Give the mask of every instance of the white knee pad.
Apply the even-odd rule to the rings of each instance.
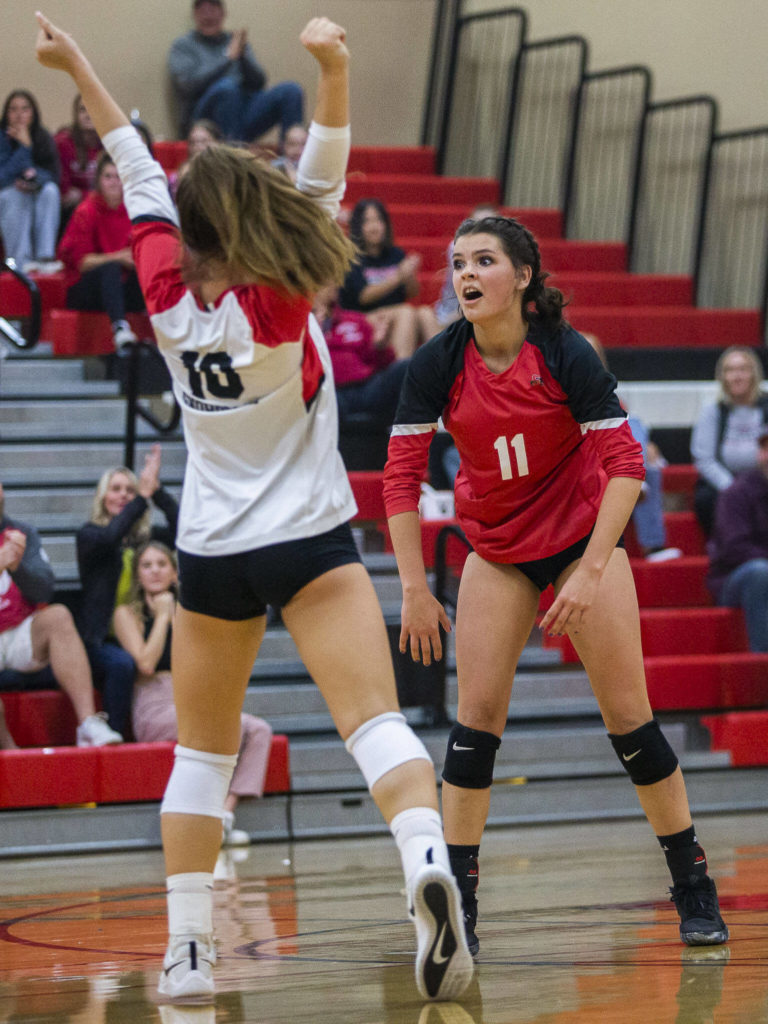
[[[195,814],[223,819],[225,801],[238,755],[221,755],[187,748],[177,744],[174,750],[174,766],[166,788],[161,807],[161,813]]]
[[[370,790],[383,775],[402,764],[415,759],[425,760],[431,762],[431,758],[423,744],[407,724],[404,716],[399,712],[387,712],[371,719],[364,723],[349,736],[345,744],[347,750],[355,759]]]

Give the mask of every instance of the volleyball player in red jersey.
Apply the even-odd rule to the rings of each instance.
[[[462,222],[455,236],[452,279],[463,317],[414,353],[404,384],[389,447],[383,492],[403,588],[401,649],[426,664],[442,655],[439,625],[451,629],[446,613],[427,587],[417,507],[431,439],[441,417],[462,458],[455,485],[456,514],[472,548],[461,577],[456,614],[456,654],[459,692],[458,719],[449,736],[442,790],[445,836],[462,896],[469,949],[476,953],[478,853],[488,812],[495,756],[505,727],[515,667],[536,620],[541,592],[552,583],[556,595],[540,626],[552,635],[568,634],[585,666],[612,743],[665,853],[673,882],[670,893],[680,916],[680,936],[689,946],[726,942],[729,933],[720,915],[716,891],[692,824],[684,782],[674,753],[654,720],[645,683],[637,598],[621,535],[637,499],[644,474],[642,456],[615,393],[616,384],[585,339],[562,319],[562,293],[546,286],[537,243],[529,231],[512,218],[490,217]]]
[[[442,832],[432,760],[399,711],[389,646],[380,606],[350,534],[355,501],[338,452],[337,414],[329,352],[311,309],[314,293],[346,272],[352,250],[333,219],[343,192],[349,144],[348,52],[343,28],[324,18],[312,18],[300,40],[320,66],[316,108],[294,186],[283,175],[240,149],[213,145],[192,158],[177,190],[178,212],[171,201],[164,173],[72,39],[38,13],[37,59],[71,75],[124,185],[125,203],[133,224],[133,257],[160,350],[165,358],[182,411],[188,457],[177,532],[181,589],[173,627],[172,670],[179,740],[161,811],[168,894],[169,942],[158,988],[161,999],[213,1001],[215,950],[212,915],[213,869],[221,842],[225,800],[240,743],[240,710],[266,624],[266,605],[276,605],[399,847],[417,940],[416,982],[425,998],[450,999],[461,994],[474,971],[461,920],[461,905]]]

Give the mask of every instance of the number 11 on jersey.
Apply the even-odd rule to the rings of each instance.
[[[514,478],[515,474],[510,456],[510,448],[514,453],[518,478],[529,474],[529,469],[523,434],[519,432],[510,439],[500,435],[493,444],[498,455],[502,480],[509,480]]]

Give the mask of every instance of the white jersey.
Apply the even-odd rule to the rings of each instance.
[[[133,257],[158,344],[168,366],[182,414],[188,456],[182,495],[177,543],[186,552],[204,555],[225,555],[323,533],[350,519],[357,510],[338,447],[337,409],[329,352],[307,298],[285,295],[266,285],[233,286],[206,308],[183,282],[180,270],[181,245],[177,217],[164,174],[132,127],[124,126],[103,138],[123,182],[126,206],[134,224]],[[313,125],[300,166],[298,188],[315,197],[333,216],[343,195],[350,130]]]

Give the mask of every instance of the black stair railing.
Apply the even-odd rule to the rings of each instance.
[[[125,435],[123,464],[130,469],[134,469],[136,444],[137,420],[141,419],[147,423],[161,435],[169,435],[175,432],[179,425],[181,412],[179,405],[174,399],[170,414],[167,420],[160,419],[141,399],[143,371],[146,366],[150,366],[155,373],[168,374],[164,361],[154,344],[141,340],[126,345],[125,361],[126,369],[124,383],[126,406]],[[168,379],[168,389],[163,389],[163,393],[170,389],[170,379]]]
[[[7,319],[0,315],[0,334],[11,344],[18,348],[27,350],[35,347],[39,339],[41,323],[41,299],[38,285],[19,269],[14,259],[9,258],[4,261],[4,268],[13,275],[28,292],[30,305],[30,312],[26,329],[26,337],[19,332]]]

